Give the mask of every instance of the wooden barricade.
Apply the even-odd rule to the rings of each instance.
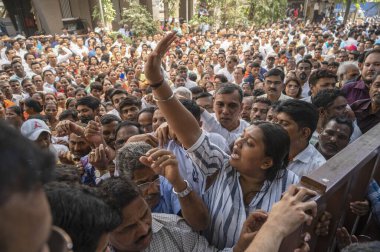
[[[373,178],[380,183],[380,123],[369,131],[332,158],[321,167],[307,176],[302,176],[300,184],[301,186],[312,189],[318,192],[318,196],[314,198],[318,205],[318,216],[313,222],[311,226],[304,225],[283,241],[280,251],[285,252],[292,251],[300,245],[302,233],[307,232],[311,233],[310,251],[321,252],[335,251],[336,247],[336,228],[345,226],[350,233],[358,235],[368,235],[374,240],[380,240],[380,230],[376,224],[371,214],[360,218],[351,212],[349,204],[354,201],[364,201],[369,181]],[[314,231],[317,221],[324,211],[331,213],[333,218],[330,220],[329,233],[327,236],[317,236]]]

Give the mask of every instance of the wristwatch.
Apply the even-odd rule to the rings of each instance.
[[[186,189],[181,192],[176,192],[173,187],[173,190],[172,190],[174,194],[176,194],[179,198],[183,198],[190,194],[191,193],[193,189],[187,180],[184,180],[184,182],[185,182],[187,186]]]

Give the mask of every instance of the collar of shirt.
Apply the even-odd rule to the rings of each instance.
[[[353,88],[357,89],[361,89],[363,90],[367,89],[367,87],[364,82],[363,80],[358,80],[360,81],[357,81]]]
[[[165,225],[159,222],[152,216],[152,232],[154,233],[158,233],[164,226]]]
[[[361,112],[365,111],[369,109],[371,103],[371,99],[362,99],[364,100],[360,100],[351,105],[352,106],[352,110],[357,113],[357,112]]]
[[[308,144],[308,145],[304,150],[299,153],[293,158],[292,162],[297,161],[299,161],[303,163],[308,163],[314,155],[313,155],[315,147],[314,147],[310,144]]]

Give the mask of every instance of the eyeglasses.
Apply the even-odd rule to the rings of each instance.
[[[158,178],[151,182],[147,182],[142,184],[137,185],[137,186],[141,192],[145,192],[147,189],[151,188],[152,185],[156,187],[159,187],[160,185],[160,179],[158,176]]]

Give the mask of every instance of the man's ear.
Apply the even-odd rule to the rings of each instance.
[[[309,140],[310,135],[314,133],[310,131],[312,130],[311,129],[307,127],[303,127],[305,128],[302,128],[302,137],[307,140],[308,138]]]
[[[200,128],[202,128],[203,123],[202,122],[200,119],[198,122]]]

